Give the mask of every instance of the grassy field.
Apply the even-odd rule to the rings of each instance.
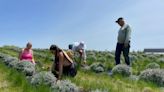
[[[8,76],[8,72],[5,72],[7,71],[3,69],[5,69],[3,65],[1,63],[0,65],[1,69],[0,67],[0,74],[1,72],[0,77],[0,92],[22,92],[21,88],[22,90],[22,88],[18,86],[15,86],[13,82],[9,81],[7,77]]]
[[[149,92],[164,92],[161,88],[156,85],[152,83],[147,83],[143,81],[137,81],[129,80],[129,78],[118,76],[109,76],[107,72],[99,73],[95,73],[91,71],[87,71],[79,68],[77,76],[74,78],[64,77],[64,79],[68,79],[70,80],[82,89],[83,89],[84,92],[88,92],[92,90],[100,90],[100,92]],[[0,74],[1,72],[0,81],[0,92],[46,92],[51,91],[46,87],[42,87],[36,88],[32,86],[26,81],[21,80],[25,80],[25,76],[24,76],[16,71],[9,69],[8,69],[2,64],[0,64]],[[145,69],[145,66],[151,62],[156,62],[157,59],[163,57],[163,55],[153,56],[146,56],[144,53],[140,52],[134,52],[130,54],[133,55],[138,54],[136,55],[137,60],[134,59],[132,65],[132,74],[137,75],[139,75],[141,71]],[[87,52],[88,56],[89,57],[93,57],[87,59],[89,65],[95,62],[99,62],[103,63],[106,67],[106,71],[114,67],[114,59],[112,55],[107,52],[89,51]],[[40,62],[40,64],[36,66],[38,71],[44,70],[49,71],[48,67],[50,67],[52,63],[52,56],[49,52],[48,50],[36,49],[35,48],[34,53],[36,61]],[[11,46],[0,47],[0,52],[11,55],[11,56],[18,57],[19,48]],[[161,65],[159,67],[164,68],[164,63],[158,62],[157,63]],[[27,89],[29,90],[24,90]]]
[[[0,92],[48,92],[51,90],[48,87],[44,86],[35,87],[33,86],[27,81],[25,76],[23,76],[25,75],[13,69],[11,69],[7,67],[2,63],[0,63],[0,74],[1,72],[0,77]]]

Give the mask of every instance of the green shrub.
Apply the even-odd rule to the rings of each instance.
[[[90,91],[91,92],[111,92],[108,90],[103,90],[98,89]]]
[[[149,63],[146,67],[146,69],[156,69],[160,68],[160,65],[156,63]]]
[[[130,61],[133,62],[138,60],[137,56],[133,55],[128,56],[130,57]]]
[[[164,70],[160,69],[147,69],[143,71],[142,71],[140,75],[139,74],[139,79],[142,80],[149,82],[151,82],[157,84],[159,86],[164,86]]]
[[[97,57],[92,55],[93,56],[88,56],[87,59],[87,64],[90,65],[94,62],[95,62],[97,61]]]
[[[113,55],[114,54],[108,53],[104,56],[106,56],[106,58],[110,59],[116,57]]]
[[[74,84],[72,83],[68,80],[63,80],[61,81],[56,84],[52,86],[52,92],[79,92],[79,88]]]
[[[38,86],[43,84],[44,85],[51,86],[56,83],[56,79],[57,80],[55,76],[54,78],[54,76],[51,72],[47,72],[43,71],[38,73],[37,73],[32,76],[31,83],[33,85]]]
[[[122,65],[120,64],[116,66],[112,69],[113,75],[119,75],[127,77],[131,75],[130,67],[126,65]]]
[[[97,61],[103,63],[101,62],[106,62],[108,60],[104,57],[99,57],[97,60]]]
[[[5,56],[7,57],[4,57],[4,61],[3,61],[7,66],[10,62],[15,61],[17,60],[18,62],[18,59],[14,57],[9,56]]]
[[[157,62],[164,63],[164,58],[159,58],[158,57]]]
[[[16,66],[16,68],[17,70],[22,72],[27,76],[32,76],[35,72],[35,65],[33,64],[29,61],[20,61]]]
[[[152,60],[156,60],[157,58],[157,56],[153,54],[149,54],[151,55],[147,55],[148,58]]]
[[[103,64],[99,63],[93,63],[90,67],[91,70],[97,73],[104,72],[105,70],[105,68]]]
[[[18,63],[19,63],[18,60],[13,60],[15,61],[12,61],[7,65],[12,68],[16,68]]]

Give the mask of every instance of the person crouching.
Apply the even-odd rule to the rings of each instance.
[[[74,77],[77,73],[76,67],[75,67],[76,65],[74,61],[66,54],[66,52],[61,49],[57,46],[55,45],[51,45],[50,48],[51,53],[54,55],[55,59],[52,65],[51,70],[52,72],[58,80],[61,80],[62,79],[62,75],[70,76]]]

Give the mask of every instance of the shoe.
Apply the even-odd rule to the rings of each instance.
[[[113,74],[112,70],[109,70],[108,75],[110,76],[114,75]]]

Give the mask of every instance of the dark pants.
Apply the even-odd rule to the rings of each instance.
[[[67,76],[71,76],[72,77],[76,76],[77,72],[77,66],[76,62],[72,63],[71,65],[67,66],[63,66],[63,75]],[[56,71],[59,72],[59,63],[58,62],[54,62],[52,66],[51,71],[55,76],[56,77],[58,78],[58,73],[57,75]]]
[[[124,47],[124,44],[117,43],[115,54],[115,57],[116,65],[120,64],[120,59],[121,53],[123,50],[123,54],[126,64],[129,65],[130,65],[129,56],[130,44],[126,47]]]

